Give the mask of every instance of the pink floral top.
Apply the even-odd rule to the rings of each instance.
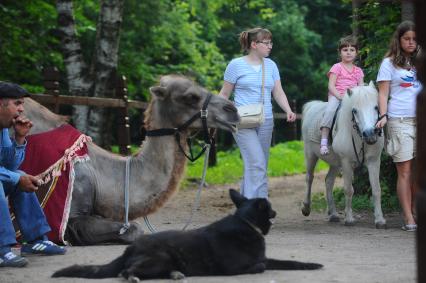
[[[338,92],[343,95],[346,91],[348,89],[357,86],[359,81],[364,77],[364,73],[363,73],[362,69],[354,65],[352,69],[352,71],[350,71],[341,63],[335,63],[330,70],[327,75],[329,77],[331,73],[336,74],[336,82],[335,86]],[[330,92],[329,95],[333,95]]]

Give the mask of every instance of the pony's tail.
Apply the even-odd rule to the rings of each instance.
[[[89,278],[105,278],[118,277],[124,266],[125,258],[124,254],[108,264],[102,265],[73,265],[57,271],[51,277],[68,277]]]

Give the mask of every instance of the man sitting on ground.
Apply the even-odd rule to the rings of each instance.
[[[47,239],[46,234],[51,230],[37,198],[34,192],[38,189],[39,180],[35,177],[18,170],[18,168],[24,159],[25,154],[26,140],[25,138],[32,126],[32,122],[20,114],[24,111],[24,97],[30,95],[27,91],[18,85],[6,82],[0,82],[0,267],[22,267],[28,264],[27,259],[12,252],[11,247],[17,243],[14,229],[9,209],[8,200],[14,213],[25,243],[21,246],[21,255],[29,254],[57,255],[66,253],[65,248],[58,246]],[[8,128],[13,127],[15,132],[14,139],[10,138]]]

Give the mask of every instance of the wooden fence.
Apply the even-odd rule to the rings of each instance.
[[[116,79],[115,88],[115,96],[118,98],[102,98],[94,97],[72,96],[60,96],[60,82],[61,76],[59,71],[54,67],[50,67],[43,70],[43,85],[46,93],[34,95],[31,97],[38,102],[45,105],[49,105],[51,110],[56,113],[59,113],[60,105],[80,105],[102,107],[118,108],[119,117],[118,122],[118,144],[120,154],[126,155],[130,155],[130,130],[129,109],[134,108],[144,110],[148,106],[147,102],[132,100],[128,100],[128,93],[127,84],[125,76],[121,76]],[[291,135],[291,139],[298,139],[298,131],[297,123],[289,124],[290,129],[286,131]],[[216,164],[216,149],[213,144],[209,164]],[[274,113],[274,119],[282,120],[286,119],[286,113]],[[289,100],[292,110],[297,109],[296,100]],[[297,114],[297,119],[301,119],[301,114]],[[276,142],[274,137],[273,143]]]

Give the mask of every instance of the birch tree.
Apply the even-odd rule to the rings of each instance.
[[[91,62],[86,63],[82,55],[82,50],[76,30],[73,4],[72,0],[58,0],[56,6],[58,14],[58,27],[60,32],[62,51],[66,74],[66,78],[68,85],[70,95],[102,97],[109,97],[113,96],[114,85],[115,77],[117,72],[120,31],[122,20],[123,4],[124,0],[102,0],[97,24],[95,50]],[[105,113],[104,109],[98,108],[92,108],[85,106],[73,106],[73,122],[78,129],[92,137],[96,143],[102,145],[105,140],[102,136],[102,133],[110,133],[104,130]]]

